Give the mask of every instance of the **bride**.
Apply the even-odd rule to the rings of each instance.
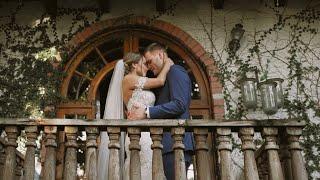
[[[154,105],[156,99],[154,93],[149,89],[160,87],[164,85],[168,71],[173,63],[170,59],[163,59],[164,66],[156,78],[147,78],[146,74],[148,70],[145,58],[140,53],[130,53],[132,52],[126,54],[123,60],[119,60],[116,65],[112,76],[107,97],[104,115],[104,119],[123,119],[123,103],[125,104],[128,112],[135,107],[149,107]],[[140,140],[141,149],[140,153],[141,163],[141,179],[152,179],[152,153],[151,146],[152,142],[149,132],[142,132]],[[106,132],[101,132],[101,141],[99,149],[98,162],[98,179],[104,179],[109,176],[107,170],[108,160],[108,145],[109,139]],[[124,179],[129,179],[129,167],[130,163],[129,140],[128,136],[125,141],[124,134],[122,134],[121,141],[121,146],[125,151],[126,155],[120,152],[120,166],[123,170],[123,174],[119,175]]]

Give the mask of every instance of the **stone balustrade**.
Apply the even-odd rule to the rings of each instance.
[[[150,148],[153,150],[152,169],[143,169],[152,171],[152,180],[162,180],[164,175],[162,156],[162,136],[164,132],[171,132],[174,142],[173,149],[175,157],[175,179],[187,179],[184,159],[184,146],[182,140],[185,132],[193,132],[195,143],[195,167],[197,180],[208,180],[212,179],[231,180],[235,179],[232,169],[231,152],[232,152],[231,133],[237,133],[241,141],[241,148],[244,158],[244,176],[246,180],[269,179],[280,179],[307,180],[307,175],[302,156],[302,150],[299,141],[305,122],[296,119],[270,120],[247,120],[243,121],[223,120],[175,120],[169,119],[129,121],[125,120],[91,120],[69,119],[42,119],[38,120],[24,119],[0,119],[0,129],[6,132],[6,140],[4,149],[4,156],[0,156],[4,161],[0,161],[0,179],[13,180],[19,177],[28,180],[34,178],[35,164],[36,140],[41,131],[44,132],[44,140],[45,154],[45,159],[42,168],[42,179],[47,180],[57,179],[56,175],[58,142],[59,131],[64,131],[66,140],[64,144],[65,150],[64,166],[62,174],[64,180],[75,180],[79,178],[77,174],[78,160],[77,154],[79,147],[77,137],[81,131],[86,133],[85,152],[84,179],[95,180],[97,176],[97,153],[99,141],[99,132],[107,131],[109,135],[109,152],[108,180],[121,180],[120,149],[120,142],[121,132],[127,132],[130,142],[129,148],[130,152],[130,179],[141,180],[140,143],[141,132],[149,132],[153,143]],[[27,141],[25,145],[27,149],[23,163],[17,163],[16,149],[17,145],[17,139],[23,129],[25,130]],[[253,139],[254,133],[261,133],[264,143],[258,151]],[[208,144],[208,137],[211,133],[215,138],[214,144],[216,152],[210,151]],[[214,165],[220,168],[212,168],[209,158],[215,154],[219,155]],[[219,172],[210,172],[214,169],[219,169]],[[17,177],[18,168],[22,173]]]

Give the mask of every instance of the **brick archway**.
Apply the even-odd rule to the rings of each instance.
[[[210,91],[212,108],[212,115],[214,119],[219,119],[223,117],[224,113],[224,102],[222,94],[222,87],[217,77],[214,77],[214,73],[217,71],[217,67],[215,66],[214,61],[209,54],[207,54],[202,45],[193,38],[187,33],[178,27],[174,25],[164,21],[160,20],[155,20],[150,23],[148,18],[139,16],[140,17],[131,17],[110,19],[106,20],[93,24],[74,36],[68,44],[69,52],[75,56],[76,56],[76,50],[85,45],[89,40],[110,29],[114,29],[126,26],[142,26],[147,29],[151,29],[154,31],[158,31],[166,34],[169,36],[174,37],[176,41],[178,41],[195,57],[196,63],[200,65],[201,69],[205,72],[205,79],[207,79]],[[68,62],[65,69],[68,69],[72,62]]]

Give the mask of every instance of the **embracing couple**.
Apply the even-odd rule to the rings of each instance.
[[[114,70],[110,84],[106,102],[104,119],[123,119],[123,103],[127,111],[127,120],[152,119],[190,119],[189,108],[191,100],[191,82],[186,70],[182,67],[174,64],[172,60],[168,57],[166,50],[161,44],[153,43],[146,48],[144,54],[134,53],[130,53],[126,54],[123,60],[118,61]],[[152,179],[152,152],[151,147],[152,141],[148,132],[142,132],[140,141],[141,149],[140,153],[141,161],[141,179]],[[165,179],[169,180],[174,179],[174,162],[173,141],[170,132],[165,132],[162,139],[163,149],[163,160]],[[106,133],[102,133],[98,160],[98,179],[105,179],[107,176],[106,168],[108,161],[108,152],[107,148],[108,138]],[[125,151],[120,158],[124,161],[122,179],[129,179],[129,170],[130,158],[128,146],[129,146],[128,136],[121,144]],[[193,149],[193,139],[191,133],[185,133],[184,141],[185,149],[185,157],[186,169],[191,165]],[[148,70],[151,70],[155,76],[154,78],[147,78],[146,74]]]

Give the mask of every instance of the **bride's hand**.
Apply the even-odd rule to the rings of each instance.
[[[140,120],[145,119],[147,118],[145,114],[145,109],[143,107],[135,105],[133,105],[132,109],[128,113],[127,119],[130,120]]]
[[[170,66],[174,64],[174,63],[170,58],[166,57],[167,58],[163,58],[165,59],[163,60],[165,65]]]
[[[174,63],[172,60],[173,59],[167,58],[167,60],[170,66],[175,64]]]

